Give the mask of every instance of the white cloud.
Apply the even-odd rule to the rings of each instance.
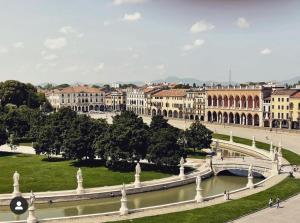
[[[61,49],[62,48],[66,46],[67,44],[67,39],[63,37],[60,37],[56,38],[50,38],[46,39],[44,43],[45,47],[51,50]]]
[[[148,0],[113,0],[113,4],[116,5],[131,4],[137,4],[144,3]]]
[[[182,47],[182,50],[187,51],[188,51],[192,50],[201,46],[205,43],[205,41],[201,39],[199,39],[195,40],[192,44],[187,44]]]
[[[84,33],[80,33],[76,36],[79,38],[83,38],[85,34]]]
[[[190,29],[190,32],[193,33],[198,33],[208,31],[213,29],[216,27],[213,24],[209,23],[204,20],[200,20],[202,21],[197,22],[193,25],[192,26]]]
[[[17,42],[13,44],[13,47],[16,48],[23,48],[24,46],[23,42]]]
[[[8,51],[8,49],[4,46],[0,46],[0,52],[1,54],[9,52]]]
[[[74,72],[78,70],[79,69],[78,66],[74,65],[75,66],[70,66],[63,69],[62,72]]]
[[[161,64],[155,67],[159,70],[165,70],[166,66],[163,64]]]
[[[104,63],[102,62],[98,64],[94,69],[94,71],[98,72],[103,70],[104,68]]]
[[[136,12],[132,14],[128,14],[126,13],[123,18],[123,21],[129,21],[131,22],[136,21],[141,19],[142,17],[141,13],[137,12]]]
[[[64,34],[76,33],[76,30],[71,26],[63,26],[65,27],[61,27],[59,31]]]
[[[237,19],[236,24],[239,28],[246,29],[244,28],[249,28],[250,24],[245,18],[241,17]]]
[[[108,26],[112,23],[111,22],[107,20],[103,22],[103,23],[104,26]]]
[[[262,50],[259,52],[263,55],[268,55],[272,53],[272,50],[268,48],[266,48]]]
[[[54,60],[58,58],[58,56],[54,54],[50,54],[48,55],[44,55],[43,59],[48,60]]]

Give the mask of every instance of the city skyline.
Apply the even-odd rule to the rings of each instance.
[[[228,81],[229,69],[232,69],[232,80],[237,82],[279,80],[286,80],[300,75],[297,59],[300,55],[297,40],[300,34],[297,28],[300,24],[300,15],[296,14],[300,3],[296,1],[250,1],[252,2],[225,0],[204,1],[114,0],[98,1],[94,0],[86,1],[53,1],[42,1],[28,0],[25,5],[16,0],[1,0],[0,5],[0,23],[3,33],[0,39],[0,81],[8,79],[15,79],[36,84],[48,82],[55,83],[74,83],[79,82],[88,83],[132,82],[137,81],[146,82],[173,76],[184,78],[193,78],[205,81]]]

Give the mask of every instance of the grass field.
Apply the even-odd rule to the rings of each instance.
[[[289,197],[300,193],[300,180],[298,179],[289,178],[276,185],[266,190],[253,195],[221,204],[216,205],[208,207],[181,212],[173,213],[150,217],[146,217],[138,219],[129,220],[125,221],[118,221],[124,223],[130,222],[139,223],[155,223],[159,222],[170,223],[197,223],[201,222],[210,223],[221,223],[230,221],[239,217],[259,210],[265,207],[267,207],[269,198],[271,197],[276,198],[277,195],[281,200],[287,199]]]
[[[290,164],[295,165],[300,165],[300,155],[297,154],[287,149],[283,148],[282,150],[283,156]],[[233,141],[237,143],[243,144],[251,146],[252,144],[252,140],[238,137],[233,137]],[[270,146],[269,144],[257,141],[256,142],[256,147],[262,149],[270,151],[269,150]],[[227,135],[219,134],[215,134],[214,133],[213,138],[223,140],[229,141],[230,137]]]
[[[72,161],[53,160],[52,162],[47,161],[43,161],[44,156],[18,154],[4,153],[0,153],[0,193],[11,193],[13,186],[12,187],[13,182],[12,177],[15,170],[17,170],[20,174],[20,188],[21,192],[30,192],[31,189],[36,192],[41,191],[49,191],[73,189],[77,188],[76,178],[76,174],[79,164]],[[85,188],[115,185],[120,185],[123,183],[129,183],[134,181],[134,172],[119,172],[111,171],[104,167],[98,162],[94,162],[93,165],[81,167],[83,172],[84,182],[83,184]],[[152,171],[143,171],[141,175],[141,181],[163,178],[171,175]]]

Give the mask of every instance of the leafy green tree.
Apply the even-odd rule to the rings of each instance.
[[[150,144],[148,150],[148,157],[147,157],[149,161],[159,166],[174,166],[178,165],[179,162],[181,157],[186,157],[186,154],[183,148],[181,148],[179,144],[177,142],[178,138],[178,134],[174,131],[170,131],[170,129],[168,128],[161,128],[152,133],[151,137],[150,138]]]
[[[166,119],[161,115],[155,115],[157,116],[153,116],[150,124],[150,130],[153,131],[160,130],[158,129],[164,128],[168,128],[172,126],[168,124],[168,120]]]
[[[95,159],[95,140],[99,137],[101,137],[108,127],[108,125],[105,121],[101,120],[94,120],[87,116],[83,115],[78,115],[69,128],[66,133],[64,137],[63,148],[63,152],[66,157],[74,159],[82,160],[83,158],[88,159]]]
[[[8,139],[7,134],[5,127],[1,124],[0,125],[0,145],[2,145],[6,143],[7,139]]]
[[[208,129],[198,121],[197,121],[193,123],[192,123],[189,129],[186,130],[185,135],[187,143],[187,147],[188,146],[194,149],[195,152],[196,148],[209,148],[212,141],[212,134],[213,132]]]
[[[47,101],[43,93],[38,93],[36,87],[30,84],[21,83],[21,82],[13,80],[7,80],[9,81],[1,82],[0,85],[0,96],[1,104],[4,105],[9,104],[13,104],[17,106],[24,105],[26,105],[31,108],[37,108],[44,103],[48,102]]]
[[[103,155],[106,161],[108,166],[113,168],[118,162],[123,161],[131,162],[138,161],[146,157],[148,144],[148,126],[144,123],[142,119],[130,111],[125,111],[118,115],[113,118],[113,123],[110,127],[108,131],[103,137],[103,139],[96,142],[97,148],[97,155]]]

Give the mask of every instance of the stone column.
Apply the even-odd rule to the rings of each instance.
[[[230,142],[233,142],[233,133],[234,132],[230,131]]]
[[[181,157],[180,164],[180,171],[179,176],[181,180],[184,180],[185,179],[184,166],[184,159],[185,158]]]
[[[203,202],[204,198],[203,200],[203,189],[201,187],[201,176],[197,176],[196,179],[196,193],[195,200],[198,204],[199,203]]]
[[[120,215],[127,215],[129,211],[128,209],[127,202],[128,202],[126,192],[125,184],[123,184],[121,191],[122,196],[121,199],[121,207],[119,211],[120,211]]]
[[[256,148],[256,144],[255,137],[254,135],[252,138],[252,147],[255,148]]]

